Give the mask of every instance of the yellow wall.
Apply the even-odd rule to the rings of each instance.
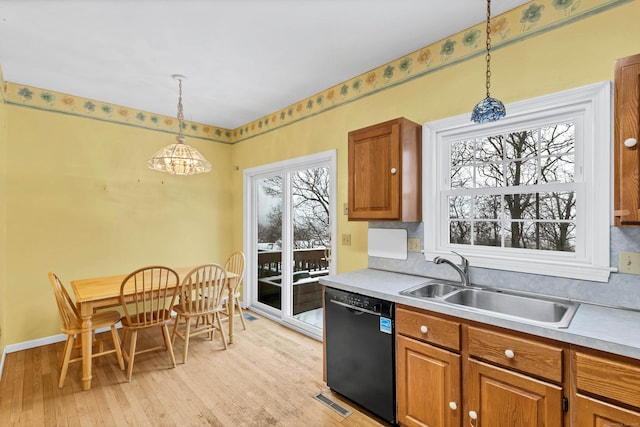
[[[347,201],[347,131],[402,116],[420,123],[459,114],[468,114],[484,94],[484,57],[477,57],[232,145],[190,138],[186,141],[202,152],[214,165],[214,173],[189,177],[176,177],[147,170],[145,160],[161,147],[174,141],[172,135],[151,130],[10,104],[0,105],[0,131],[1,169],[6,158],[5,186],[0,180],[0,197],[5,189],[6,219],[0,227],[0,252],[6,223],[6,254],[0,261],[0,326],[3,332],[0,346],[58,334],[59,320],[46,275],[52,269],[67,283],[75,278],[122,273],[146,264],[161,263],[178,266],[208,261],[222,261],[230,251],[243,245],[243,169],[336,148],[338,153],[338,207]],[[506,103],[613,78],[613,66],[615,59],[639,52],[640,29],[636,18],[640,13],[640,2],[636,0],[528,39],[497,49],[493,55],[493,79],[492,94]],[[338,246],[337,262],[340,273],[367,266],[367,223],[347,222],[345,215],[338,214],[338,234],[351,233],[352,247]]]
[[[230,178],[231,146],[192,139],[186,139],[213,163],[213,173],[186,177],[178,177],[149,170],[145,160],[163,146],[176,141],[171,134],[8,105],[8,132],[11,143],[7,148],[6,195],[8,231],[7,235],[6,306],[6,343],[15,343],[60,333],[58,313],[47,278],[47,271],[55,271],[67,285],[71,279],[124,273],[145,265],[162,264],[178,267],[204,262],[223,262],[232,248],[231,188],[227,184]]]
[[[342,272],[367,267],[367,223],[347,222],[341,208],[347,200],[347,132],[370,124],[403,116],[420,123],[461,114],[470,114],[473,107],[484,95],[484,57],[477,57],[350,103],[283,128],[235,144],[233,153],[234,163],[242,169],[289,158],[336,148],[338,153],[338,236],[349,232],[352,236],[352,247],[343,247],[338,239],[338,271]],[[492,56],[492,95],[507,103],[580,86],[613,78],[614,60],[639,52],[640,28],[636,18],[640,13],[640,2],[634,1],[526,40],[497,49]],[[241,229],[242,197],[235,197],[233,205],[236,219],[235,229]],[[242,184],[241,174],[235,174],[233,183],[234,193],[241,194]]]

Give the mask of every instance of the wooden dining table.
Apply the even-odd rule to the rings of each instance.
[[[109,307],[120,306],[120,289],[123,281],[128,274],[72,280],[71,284],[82,320],[82,376],[83,390],[91,389],[92,371],[92,317],[95,310]],[[228,299],[229,315],[229,343],[233,343],[234,319],[233,289],[238,275],[232,272],[227,272],[227,284],[229,295]],[[178,273],[179,282],[172,285],[170,289],[177,287],[186,275],[191,271],[194,267],[182,267],[173,269]],[[134,291],[130,290],[128,295],[133,296]],[[128,291],[125,289],[125,299]]]

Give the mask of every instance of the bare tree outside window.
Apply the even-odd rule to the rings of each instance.
[[[573,123],[562,123],[555,125],[470,140],[455,141],[451,145],[451,191],[448,198],[449,202],[450,243],[560,251],[575,251],[576,192],[573,188],[575,163],[575,127]]]
[[[329,247],[329,172],[327,168],[322,167],[297,171],[292,174],[294,238],[294,249],[303,249],[323,247]],[[268,223],[258,229],[258,240],[268,242],[276,234],[281,235],[281,205],[275,205],[268,216]],[[283,188],[283,179],[279,176],[266,179],[262,183],[265,194],[276,199],[281,199]]]

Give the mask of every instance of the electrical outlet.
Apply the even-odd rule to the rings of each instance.
[[[344,215],[348,215],[348,203],[344,203],[343,209],[343,213]]]
[[[416,237],[412,238],[408,238],[408,251],[413,252],[419,252],[421,251],[420,246],[420,238],[414,238]]]
[[[640,274],[640,253],[636,252],[619,252],[619,273],[636,274]]]
[[[343,233],[342,236],[342,245],[345,246],[351,246],[351,234],[345,233]]]

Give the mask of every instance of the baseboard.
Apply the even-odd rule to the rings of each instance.
[[[2,379],[2,377],[4,364],[5,358],[6,352],[5,354],[4,348],[2,354],[0,361],[0,383]]]

